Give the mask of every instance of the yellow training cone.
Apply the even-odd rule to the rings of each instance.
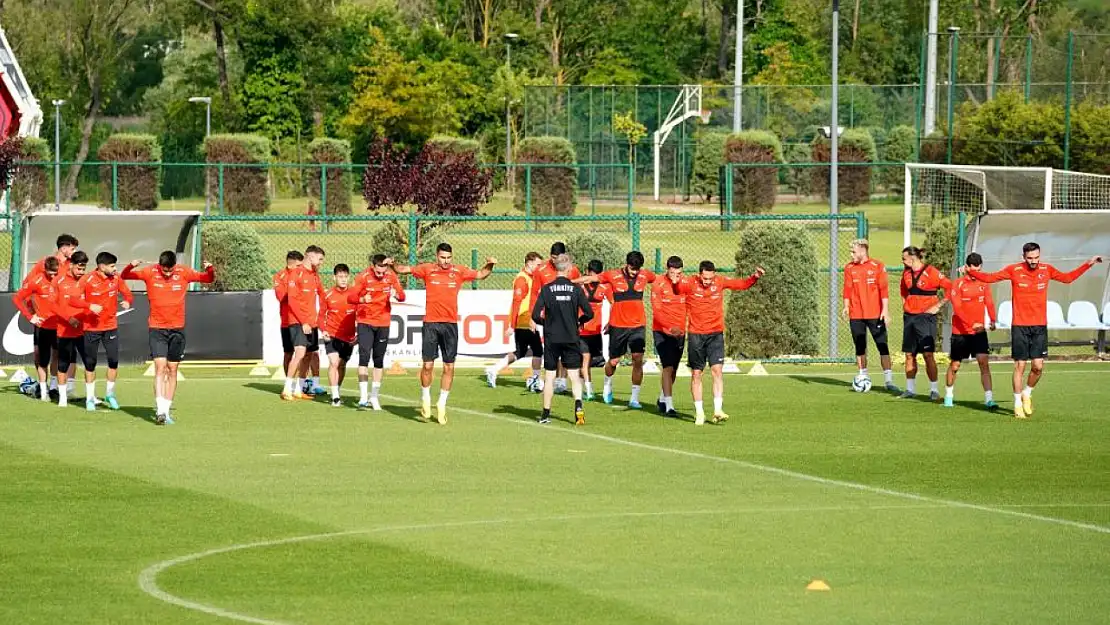
[[[388,374],[393,375],[404,375],[405,371],[403,367],[400,362],[394,361],[388,371]]]
[[[806,587],[806,591],[830,591],[831,587],[823,580],[817,579],[813,579]]]

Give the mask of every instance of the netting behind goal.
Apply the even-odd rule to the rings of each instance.
[[[1110,210],[1110,176],[1039,168],[914,164],[907,164],[905,174],[907,192],[904,199],[904,244],[921,244],[926,228],[935,220],[962,212],[976,215],[995,211]]]

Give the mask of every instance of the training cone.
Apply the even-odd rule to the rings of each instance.
[[[12,374],[10,379],[11,383],[16,384],[20,384],[29,377],[25,370],[21,367],[15,370]]]
[[[532,377],[533,373],[533,370],[529,367],[525,367],[522,372],[521,377],[526,379]]]
[[[727,373],[735,374],[740,373],[739,367],[736,363],[732,362],[727,362],[723,365],[722,372]]]
[[[403,367],[400,362],[394,361],[390,367],[387,372],[390,375],[403,375],[406,373]]]
[[[808,591],[830,591],[831,587],[823,580],[815,579],[807,584],[806,589]]]
[[[284,381],[286,378],[284,371],[278,367],[270,378],[272,380],[277,380]]]
[[[269,369],[263,366],[255,366],[250,370],[249,375],[251,376],[264,377],[268,377],[271,375]]]
[[[767,376],[768,373],[761,363],[757,362],[752,367],[748,372],[747,375],[758,376]]]
[[[146,377],[153,377],[155,372],[154,364],[150,364],[143,374]]]
[[[7,377],[7,373],[2,369],[0,369],[0,379],[6,379]]]
[[[646,360],[643,365],[643,372],[651,374],[659,373],[660,369],[657,363],[653,360]]]
[[[181,372],[179,369],[176,377],[177,381],[181,381],[185,380],[185,378]]]
[[[676,377],[691,377],[691,371],[685,363],[680,363],[676,371]]]
[[[498,372],[498,375],[512,375],[512,368],[507,366],[503,368]]]

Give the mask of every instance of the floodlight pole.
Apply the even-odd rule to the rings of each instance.
[[[744,30],[744,0],[737,0],[737,32],[735,46],[734,79],[733,128],[734,134],[742,131],[742,98],[743,76],[743,52]]]
[[[191,97],[188,101],[192,103],[204,103],[206,106],[206,139],[211,135],[211,97]],[[209,168],[205,167],[205,216],[209,216],[211,205],[210,180]]]
[[[55,108],[55,140],[54,144],[55,176],[55,210],[60,211],[60,135],[60,125],[61,121],[60,110],[61,107],[66,101],[59,98],[51,101]]]
[[[927,33],[927,44],[924,106],[924,121],[923,134],[927,137],[935,131],[936,110],[937,98],[936,94],[937,80],[937,49],[939,0],[930,0],[929,5]]]
[[[829,263],[829,352],[830,358],[836,358],[838,353],[838,284],[839,280],[838,203],[838,164],[839,122],[838,118],[839,90],[838,70],[839,66],[839,0],[833,0],[832,9],[831,77],[832,81],[831,95],[830,158],[830,238]]]
[[[511,113],[511,101],[512,95],[509,89],[512,80],[511,57],[511,49],[512,43],[520,36],[516,33],[509,32],[504,35],[506,46],[506,93],[505,116],[506,144],[505,152],[506,174],[506,179],[510,188],[514,187],[514,178],[511,166],[512,160]]]

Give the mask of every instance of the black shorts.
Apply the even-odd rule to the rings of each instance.
[[[351,358],[354,347],[353,343],[334,338],[332,338],[325,342],[325,352],[329,355],[334,353],[338,355],[341,363],[345,363]]]
[[[987,355],[990,351],[988,333],[984,331],[973,334],[953,334],[951,338],[950,360],[956,362],[962,361],[982,355]]]
[[[299,347],[306,347],[306,353],[314,353],[319,351],[319,334],[317,328],[312,328],[310,333],[306,334],[304,333],[302,325],[298,324],[289,327],[290,331],[291,341],[294,348]]]
[[[580,336],[579,343],[580,352],[585,355],[588,354],[590,359],[590,366],[597,367],[604,365],[604,349],[603,338],[601,334]]]
[[[627,353],[634,354],[644,354],[646,345],[645,336],[645,328],[642,326],[635,328],[626,328],[610,327],[609,332],[609,359],[612,360],[618,359]]]
[[[1012,326],[1012,358],[1016,361],[1024,361],[1045,358],[1048,354],[1047,326]]]
[[[119,342],[118,329],[98,332],[84,332],[84,353],[83,358],[84,366],[87,371],[95,371],[98,363],[98,354],[100,346],[103,345],[109,370],[118,369],[119,359]]]
[[[78,356],[83,362],[85,358],[84,336],[75,338],[57,338],[58,360],[58,370],[62,372],[68,372],[70,366],[77,362]]]
[[[889,356],[887,328],[882,319],[850,319],[850,326],[851,333],[857,356],[864,356],[867,352],[867,334],[870,333],[881,356]]]
[[[576,370],[580,368],[582,364],[582,352],[578,342],[570,343],[549,343],[546,346],[543,356],[545,371],[557,371],[559,364],[569,370]]]
[[[280,329],[282,346],[284,354],[292,354],[294,350],[292,327],[294,326],[285,326]]]
[[[543,343],[540,334],[529,329],[514,329],[515,353],[516,358],[520,359],[525,357],[530,349],[533,358],[540,358],[543,354]]]
[[[424,323],[422,333],[422,357],[424,362],[432,362],[441,357],[443,364],[451,364],[455,362],[457,356],[458,338],[458,328],[457,323],[440,322]]]
[[[384,367],[384,358],[388,345],[390,326],[379,327],[360,323],[357,327],[357,341],[359,349],[359,366],[365,368],[373,361],[374,368],[380,369]]]
[[[149,342],[152,359],[163,358],[170,362],[181,362],[184,356],[186,343],[184,329],[159,329],[151,328],[149,332]]]
[[[689,354],[688,365],[691,370],[704,370],[707,366],[723,365],[725,356],[724,334],[719,332],[711,334],[689,334],[688,338]]]
[[[936,349],[937,317],[933,314],[904,314],[904,319],[902,349],[903,353],[915,355],[919,354],[934,353]]]
[[[655,330],[653,333],[655,351],[660,360],[660,366],[664,368],[675,368],[680,364],[685,346],[685,336],[674,336],[662,331]]]
[[[46,329],[35,327],[34,332],[34,344],[38,349],[38,355],[36,363],[38,367],[47,368],[50,364],[53,352],[57,347],[57,331],[54,329]]]

